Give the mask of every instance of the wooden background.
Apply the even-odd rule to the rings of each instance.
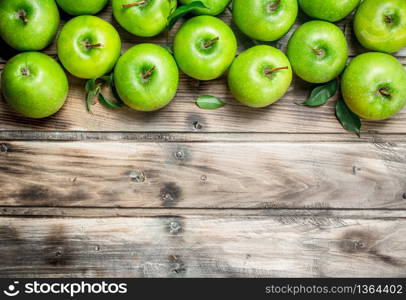
[[[138,113],[128,109],[110,110],[99,105],[93,106],[93,115],[86,112],[84,101],[84,81],[70,77],[70,95],[66,105],[57,115],[44,120],[28,120],[10,111],[4,100],[0,100],[0,277],[28,276],[45,277],[230,277],[406,276],[406,110],[386,122],[364,122],[361,139],[344,131],[334,116],[335,98],[323,107],[314,109],[296,105],[307,97],[312,86],[296,78],[287,95],[275,105],[259,110],[243,107],[235,101],[227,90],[224,78],[208,82],[200,82],[182,75],[177,96],[167,108],[155,113]],[[167,43],[164,35],[151,39],[139,39],[123,31],[112,18],[109,6],[99,15],[114,24],[121,34],[124,50],[140,42]],[[201,94],[212,94],[227,102],[226,107],[213,111],[202,111],[194,105],[195,97]],[[349,18],[339,24],[345,32],[351,47],[351,56],[365,52],[354,39]],[[14,52],[0,41],[0,71]],[[252,45],[251,41],[239,34],[241,50]],[[289,35],[273,45],[285,50]],[[406,64],[406,49],[396,54]],[[55,45],[44,51],[56,57]],[[226,11],[221,17],[230,24],[230,12]],[[306,20],[302,15],[296,26]]]

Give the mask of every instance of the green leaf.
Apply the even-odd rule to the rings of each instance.
[[[121,103],[117,103],[110,100],[106,98],[103,94],[99,93],[98,98],[101,103],[107,107],[112,108],[120,108],[124,105]]]
[[[325,85],[317,87],[313,90],[310,96],[303,104],[303,105],[313,107],[315,107],[323,105],[332,97],[336,94],[338,87],[338,81],[339,80],[335,79]]]
[[[202,95],[198,97],[196,101],[196,104],[199,108],[209,110],[214,110],[223,107],[226,103],[215,97],[210,95]]]
[[[93,103],[93,100],[96,94],[95,90],[93,90],[88,92],[87,91],[86,98],[86,107],[88,112],[91,112],[91,107]]]
[[[208,8],[200,1],[195,1],[185,5],[179,7],[169,16],[168,21],[167,28],[170,29],[175,25],[178,20],[188,13],[197,8]]]
[[[170,13],[171,14],[176,10],[177,6],[177,0],[168,0],[170,7],[172,7]]]
[[[87,81],[85,87],[86,92],[90,92],[95,90],[96,86],[96,79],[91,79]]]
[[[345,129],[351,132],[355,133],[360,137],[361,126],[361,122],[360,118],[349,109],[345,102],[341,97],[337,102],[336,107],[336,116],[337,118]]]
[[[109,74],[111,75],[107,75],[100,78],[102,80],[106,83],[104,84],[110,87],[114,86],[114,73]]]

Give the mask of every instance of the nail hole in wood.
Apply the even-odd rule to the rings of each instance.
[[[178,257],[180,256],[174,255],[170,255],[169,258],[170,263],[173,265],[172,272],[176,273],[177,274],[185,273],[186,272],[186,268],[184,262]]]
[[[353,165],[353,170],[352,170],[354,175],[358,174],[356,173],[362,171],[362,169],[358,167],[354,166]]]
[[[133,171],[131,172],[130,172],[129,176],[132,182],[141,183],[145,181],[145,176],[143,172],[141,171]]]
[[[180,151],[176,151],[178,152],[175,152],[175,158],[178,160],[183,160],[185,156],[184,152]]]

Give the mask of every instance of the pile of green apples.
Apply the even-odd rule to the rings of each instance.
[[[93,81],[110,75],[117,95],[128,107],[141,111],[154,111],[163,108],[175,97],[179,82],[179,70],[197,80],[213,80],[227,73],[229,89],[236,100],[249,107],[260,108],[268,106],[279,100],[290,88],[293,74],[312,84],[326,84],[327,89],[340,77],[342,98],[351,112],[364,119],[379,120],[388,118],[399,112],[406,104],[406,70],[394,56],[390,55],[406,46],[406,0],[233,0],[189,0],[122,0],[112,0],[113,14],[118,24],[131,34],[146,38],[156,36],[169,29],[168,24],[190,12],[195,15],[187,20],[176,33],[173,43],[173,51],[152,43],[137,44],[122,54],[120,35],[111,24],[96,16],[107,4],[109,0],[0,0],[0,36],[8,45],[21,52],[7,62],[1,77],[1,89],[8,103],[18,112],[25,116],[33,118],[45,118],[55,113],[63,106],[68,94],[68,79],[63,69],[56,60],[40,52],[52,43],[58,31],[60,20],[59,6],[66,13],[74,16],[63,26],[57,38],[57,55],[64,69],[76,77]],[[356,57],[349,63],[349,48],[343,31],[334,23],[343,19],[355,11],[353,26],[356,37],[362,46],[374,52],[367,52]],[[236,35],[230,27],[216,16],[223,12],[230,4],[234,23],[240,31],[258,44],[236,56],[238,47]],[[269,45],[285,36],[295,24],[300,8],[311,20],[298,27],[290,37],[286,53]],[[324,92],[323,87],[319,87],[318,92]]]

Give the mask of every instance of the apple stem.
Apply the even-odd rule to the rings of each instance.
[[[125,8],[130,8],[130,7],[143,5],[147,3],[147,0],[141,0],[143,1],[138,1],[131,3],[127,4],[123,4],[122,7]]]
[[[216,43],[219,39],[219,37],[215,37],[215,38],[207,42],[206,41],[203,45],[205,49],[206,47],[206,49],[210,47]]]
[[[18,16],[23,22],[27,24],[28,23],[28,19],[26,11],[24,9],[20,9],[18,12]]]
[[[143,72],[142,76],[144,81],[148,81],[148,80],[152,75],[155,70],[156,70],[156,66],[153,66],[152,68],[144,72]]]
[[[278,7],[280,4],[281,0],[277,0],[277,1],[271,3],[269,6],[270,11],[275,11]]]
[[[277,67],[270,69],[269,69],[265,71],[265,75],[268,76],[280,70],[286,70],[290,68],[287,66],[283,66],[285,67]]]
[[[389,97],[393,97],[393,94],[392,94],[385,89],[384,88],[380,88],[382,89],[379,89],[379,93],[384,96]]]
[[[393,23],[393,18],[390,16],[385,15],[385,22],[389,24]]]
[[[323,54],[323,50],[317,49],[316,48],[312,48],[313,51],[319,56]]]
[[[94,48],[103,47],[103,44],[102,43],[98,43],[92,44],[88,42],[87,41],[85,45],[87,49],[88,48]]]

